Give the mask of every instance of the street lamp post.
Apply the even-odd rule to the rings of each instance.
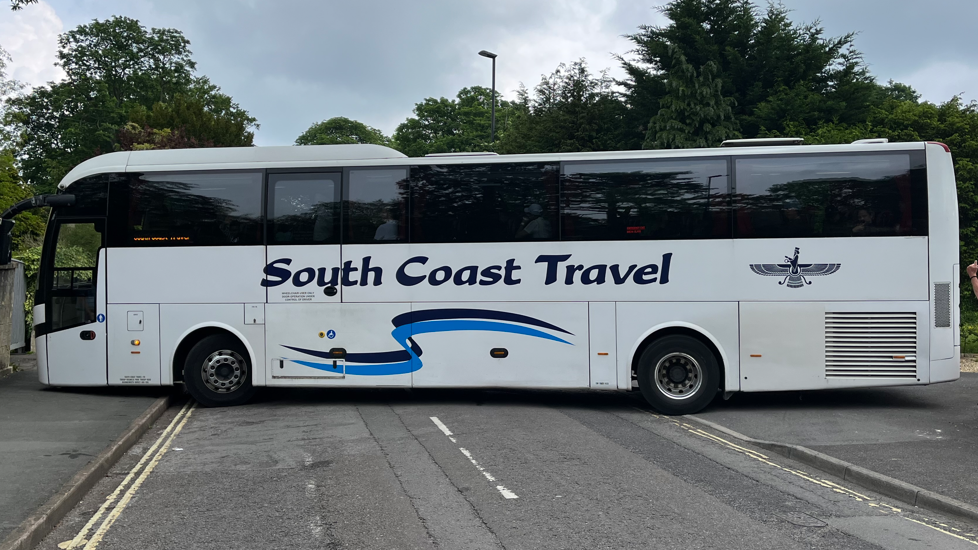
[[[495,120],[495,72],[496,54],[483,49],[478,55],[492,59],[492,88],[491,127],[491,137],[490,142],[494,144]]]

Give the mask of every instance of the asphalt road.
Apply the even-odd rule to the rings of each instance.
[[[0,379],[0,541],[5,537],[123,432],[161,394],[161,390],[108,388],[71,390],[46,388],[38,382],[36,366],[33,356],[14,356],[13,362],[21,366],[20,370]]]
[[[811,392],[787,392],[735,395],[728,402],[709,408],[698,416],[757,439],[801,445],[932,491],[978,506],[978,416],[978,373],[963,373],[958,381],[928,386]]]
[[[651,414],[634,395],[561,392],[433,391],[291,391],[268,392],[252,405],[227,409],[173,408],[38,548],[98,547],[103,549],[154,548],[739,548],[762,549],[973,548],[978,536],[976,526],[909,509],[786,460],[733,444],[681,420]]]

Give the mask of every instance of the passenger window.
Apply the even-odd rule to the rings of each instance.
[[[55,246],[54,271],[52,275],[50,321],[50,331],[96,322],[96,281],[98,254],[103,242],[103,223],[62,223],[57,226],[57,238]]]
[[[558,164],[468,164],[451,166],[443,165],[412,167],[411,172],[411,242],[426,243],[467,242],[504,242],[557,240]]]
[[[349,244],[407,242],[408,183],[407,169],[354,169],[349,171],[349,181],[344,204],[344,220],[345,232],[343,242]]]
[[[627,161],[565,165],[561,186],[561,235],[563,240],[648,240],[730,238],[728,178],[727,160],[695,160]]]
[[[743,238],[782,238],[926,235],[926,185],[922,168],[912,168],[909,154],[875,154],[870,155],[801,156],[738,159],[736,163],[737,177],[737,236]]]
[[[221,172],[217,173],[150,174],[141,175],[131,183],[125,246],[235,245],[261,245],[262,174],[258,172]]]
[[[295,174],[269,174],[268,223],[268,244],[339,244],[339,214],[337,197],[340,187],[340,175],[333,173],[299,173]]]

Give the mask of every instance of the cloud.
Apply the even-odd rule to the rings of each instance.
[[[255,141],[261,145],[288,144],[311,124],[337,115],[352,118],[390,133],[412,113],[413,106],[427,97],[453,97],[462,87],[491,84],[491,62],[476,53],[484,48],[497,53],[497,89],[512,99],[521,82],[531,88],[563,62],[586,58],[593,71],[609,68],[613,76],[621,76],[612,53],[625,53],[632,45],[620,35],[635,31],[639,23],[652,23],[657,12],[633,2],[614,0],[557,0],[550,2],[506,0],[484,3],[431,0],[420,7],[416,4],[378,0],[354,2],[247,2],[180,0],[113,0],[72,2],[54,0],[68,27],[117,13],[138,19],[146,26],[179,28],[189,38],[199,70],[258,118],[261,126]]]
[[[42,85],[50,81],[57,81],[64,77],[64,71],[54,66],[58,34],[63,31],[62,21],[48,3],[43,1],[16,12],[11,11],[7,5],[0,6],[0,44],[11,55],[12,61],[8,67],[8,77],[18,80],[30,86]]]
[[[12,54],[17,78],[35,84],[60,77],[61,71],[52,66],[58,31],[118,14],[134,18],[147,27],[179,28],[190,40],[199,73],[207,76],[260,121],[256,142],[261,145],[289,144],[313,123],[339,115],[358,120],[390,134],[425,97],[453,97],[462,87],[491,84],[491,61],[476,55],[483,48],[497,53],[497,89],[510,100],[521,83],[531,89],[561,64],[585,58],[594,73],[606,68],[614,78],[623,76],[614,54],[626,54],[634,45],[622,35],[635,33],[640,25],[664,25],[666,19],[655,9],[668,0],[576,0],[465,2],[454,0],[429,0],[421,4],[388,0],[331,1],[297,0],[274,2],[254,0],[48,0],[15,13],[0,7],[0,42]],[[947,0],[937,8],[920,11],[917,0],[823,0],[785,0],[796,23],[821,19],[828,37],[859,30],[856,44],[881,82],[892,78],[913,85],[931,101],[944,101],[955,93],[978,91],[968,27],[978,15],[978,3],[973,0]]]
[[[924,100],[939,104],[947,101],[956,95],[960,95],[967,101],[978,99],[978,67],[958,61],[941,61],[932,63],[906,75],[896,78],[896,80],[910,85],[919,92]]]

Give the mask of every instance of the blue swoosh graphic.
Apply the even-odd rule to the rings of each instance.
[[[346,355],[345,373],[350,375],[375,376],[413,373],[423,367],[420,357],[423,349],[411,338],[419,334],[461,331],[481,331],[519,334],[571,345],[568,341],[534,328],[491,320],[479,320],[451,318],[456,316],[477,317],[484,319],[502,319],[523,322],[530,320],[529,324],[553,329],[566,334],[570,332],[545,322],[521,315],[481,310],[446,309],[420,311],[414,319],[406,314],[399,315],[392,321],[396,328],[390,334],[404,349],[399,351],[372,353],[352,353]],[[329,352],[288,346],[282,346],[310,356],[332,359]],[[296,363],[319,370],[332,371],[332,365],[308,361],[290,360]]]

